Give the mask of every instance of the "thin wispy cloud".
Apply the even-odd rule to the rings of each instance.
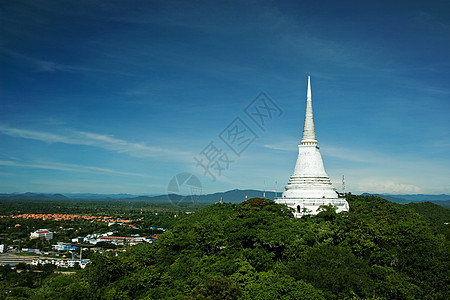
[[[38,131],[25,129],[13,128],[1,125],[0,126],[0,133],[14,137],[28,139],[37,140],[42,141],[48,143],[55,143],[78,144],[82,144],[87,145],[87,143],[83,143],[79,140],[72,139],[68,137],[60,135],[47,132]]]
[[[322,154],[327,156],[337,158],[346,161],[361,163],[380,163],[384,162],[388,159],[390,160],[386,155],[382,155],[377,153],[354,148],[356,147],[349,148],[345,148],[330,146],[325,146],[320,149]]]
[[[164,155],[177,156],[187,156],[191,157],[191,154],[188,152],[181,152],[159,147],[151,146],[146,145],[142,143],[134,143],[130,142],[120,139],[115,138],[111,135],[105,135],[87,132],[78,131],[74,133],[83,139],[81,140],[91,143],[95,146],[121,153],[125,153],[135,157],[151,157]]]
[[[107,168],[103,168],[92,166],[87,166],[75,164],[70,164],[50,162],[36,161],[30,162],[26,162],[6,160],[0,160],[0,166],[7,167],[18,167],[25,168],[42,169],[59,171],[72,172],[88,173],[108,175],[134,176],[144,177],[148,177],[148,175],[136,173],[119,171]]]
[[[285,146],[275,145],[267,144],[263,146],[266,148],[275,150],[284,151],[294,151],[295,149],[295,147],[291,147]]]
[[[404,194],[418,194],[423,192],[420,187],[410,184],[398,183],[398,182],[382,180],[375,180],[367,180],[359,183],[358,189],[362,191],[366,191],[368,193],[375,193]]]
[[[14,51],[4,48],[0,48],[0,52],[25,62],[33,66],[37,72],[72,72],[77,68],[70,66],[56,63],[52,61],[31,57]]]
[[[98,147],[119,153],[124,153],[134,157],[146,157],[171,156],[171,159],[181,158],[185,159],[188,156],[190,160],[192,156],[189,152],[176,151],[159,147],[151,146],[141,143],[134,143],[121,139],[115,138],[111,135],[104,135],[95,133],[79,131],[69,131],[67,136],[48,132],[25,129],[6,127],[8,126],[0,126],[0,133],[19,138],[36,140],[48,143],[61,143],[73,145],[84,145]]]
[[[119,71],[113,70],[109,70],[87,67],[80,65],[71,65],[58,63],[54,61],[46,60],[38,58],[28,56],[5,48],[0,48],[0,52],[18,59],[25,62],[34,67],[34,72],[47,72],[51,73],[56,72],[83,72],[90,73],[88,72],[101,73],[114,74],[118,75],[131,76],[135,76],[135,74]]]

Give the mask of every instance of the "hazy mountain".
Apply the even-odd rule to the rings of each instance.
[[[45,194],[26,192],[28,193],[16,194],[18,193],[10,194],[0,194],[1,199],[2,198],[15,199],[26,200],[24,199],[43,200],[68,200],[69,198],[61,194]]]
[[[174,194],[166,195],[146,195],[118,194],[72,193],[61,194],[39,193],[13,193],[9,194],[5,193],[0,194],[0,198],[9,199],[17,199],[24,200],[28,199],[37,200],[99,200],[106,201],[114,200],[121,201],[158,202],[189,203],[197,202],[206,203],[212,203],[219,202],[222,197],[223,202],[239,203],[243,201],[247,198],[263,197],[265,191],[257,190],[241,190],[235,189],[229,191],[200,195],[178,195]],[[443,194],[439,195],[423,195],[425,194],[405,195],[373,194],[395,203],[405,204],[412,203],[431,202],[446,207],[450,207],[450,195]],[[275,191],[266,191],[264,196],[268,199],[274,199]],[[281,197],[281,192],[277,192],[277,196]],[[364,193],[363,195],[372,195]]]
[[[167,195],[147,196],[139,196],[131,198],[123,199],[121,200],[138,201],[162,202],[187,203],[191,202],[212,203],[219,202],[222,197],[223,202],[234,203],[239,203],[246,200],[246,198],[263,197],[264,192],[257,190],[239,190],[235,189],[229,191],[210,194],[200,195],[183,195],[171,194]],[[274,199],[274,192],[266,192],[266,198],[270,199]],[[280,191],[277,196],[281,196]]]
[[[240,190],[237,189],[224,192],[220,192],[212,194],[203,195],[199,196],[199,202],[218,202],[221,198],[225,202],[239,203],[248,199],[258,197],[262,198],[265,192],[258,190]],[[274,199],[275,192],[271,191],[272,192],[266,191],[264,196],[268,199]],[[277,192],[278,196],[281,196],[281,192]]]
[[[382,194],[371,194],[365,193],[362,195],[375,195],[395,203],[403,204],[412,203],[430,202],[446,207],[450,207],[450,195],[443,194],[437,195],[415,194],[396,195]]]
[[[432,201],[446,201],[450,200],[450,195],[442,194],[436,195],[416,194],[407,194],[403,195],[394,195],[392,196],[408,200],[411,202],[415,202]],[[382,196],[384,195],[379,195]]]
[[[137,197],[137,195],[127,194],[105,194],[85,193],[64,193],[65,196],[72,199],[109,199],[107,198],[114,199],[124,199]],[[148,195],[151,196],[157,195],[155,194],[153,195]]]

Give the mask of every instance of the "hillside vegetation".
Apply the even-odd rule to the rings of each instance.
[[[425,220],[433,224],[435,228],[436,232],[445,235],[447,240],[450,240],[450,209],[446,207],[443,207],[433,203],[429,202],[425,202],[421,203],[408,203],[404,207],[412,209],[422,216]]]
[[[94,256],[87,268],[72,275],[57,275],[48,277],[38,289],[15,289],[7,299],[119,299],[450,299],[450,252],[447,238],[436,229],[435,224],[429,222],[410,208],[373,196],[348,196],[351,212],[338,214],[331,206],[323,207],[318,215],[295,220],[287,207],[264,199],[254,198],[240,204],[215,204],[180,219],[170,231],[166,231],[156,243],[139,245],[120,255],[113,257],[101,255]]]

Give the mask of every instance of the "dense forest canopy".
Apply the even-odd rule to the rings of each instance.
[[[431,215],[423,217],[415,211],[416,207],[395,204],[378,197],[349,195],[350,212],[337,214],[332,206],[323,206],[319,214],[298,219],[293,218],[291,211],[286,207],[264,199],[254,198],[239,204],[216,204],[179,218],[171,230],[164,232],[156,243],[137,245],[118,256],[95,255],[85,269],[71,275],[50,275],[36,288],[17,288],[8,293],[7,281],[2,280],[2,292],[10,299],[92,299],[450,299],[450,255],[447,232],[442,222],[444,215],[434,220]],[[438,209],[448,216],[448,209],[427,206],[430,211]]]

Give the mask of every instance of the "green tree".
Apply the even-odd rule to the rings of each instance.
[[[354,256],[349,249],[327,245],[320,245],[320,246],[309,248],[303,257],[292,262],[287,265],[286,273],[299,280],[303,280],[310,283],[324,291],[327,298],[332,299],[351,297],[353,294],[363,298],[371,295],[371,282],[369,274],[369,267],[366,262]]]
[[[231,279],[238,283],[242,291],[242,299],[281,299],[285,300],[292,299],[325,299],[321,291],[301,280],[296,280],[288,275],[278,274],[273,271],[263,272],[257,272],[248,262],[240,261],[239,264],[240,266],[236,273],[231,276]]]

